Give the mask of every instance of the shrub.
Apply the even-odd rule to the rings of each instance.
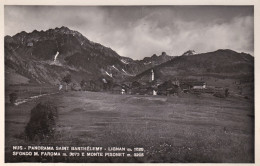
[[[18,97],[17,93],[13,93],[9,94],[10,103],[13,104],[15,103],[18,98]]]
[[[216,92],[218,93],[214,93],[213,96],[220,98],[225,98],[225,95],[221,93]]]
[[[68,89],[67,88],[68,84],[70,84],[72,80],[71,77],[70,73],[69,75],[68,73],[67,75],[63,77],[62,81],[66,83],[66,92]]]
[[[41,140],[48,137],[53,135],[55,128],[56,120],[58,116],[57,107],[50,103],[51,102],[47,102],[45,103],[40,103],[35,106],[31,111],[31,115],[30,120],[27,125],[25,129],[25,133],[29,140],[33,140],[37,137]]]

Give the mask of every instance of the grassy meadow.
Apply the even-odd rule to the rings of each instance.
[[[181,163],[199,163],[203,162],[212,163],[243,163],[254,162],[254,104],[252,100],[237,97],[217,98],[209,94],[194,95],[190,94],[182,94],[179,96],[152,96],[130,95],[123,95],[98,92],[85,92],[81,91],[75,92],[70,91],[42,97],[38,99],[16,106],[6,104],[5,113],[5,142],[6,162],[34,161],[49,162],[161,162],[168,163],[172,162]],[[142,147],[146,150],[144,157],[119,158],[99,157],[84,158],[66,157],[41,158],[25,157],[15,157],[11,155],[13,145],[36,145],[73,146],[132,147]],[[30,141],[24,138],[23,133],[24,129],[30,118],[30,111],[37,103],[43,101],[53,101],[57,107],[59,116],[57,123],[54,137],[39,141]]]

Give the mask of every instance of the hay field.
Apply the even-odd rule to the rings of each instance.
[[[160,162],[195,163],[199,162],[216,163],[243,163],[254,162],[254,106],[253,101],[242,98],[234,97],[230,97],[225,99],[213,97],[212,95],[203,94],[199,96],[188,94],[184,94],[178,97],[128,95],[124,95],[96,92],[66,92],[48,96],[16,106],[6,104],[5,117],[5,140],[6,162],[13,162],[22,161],[29,162],[33,161],[50,162]],[[72,158],[55,158],[11,157],[12,145],[45,145],[78,146],[98,146],[107,147],[111,146],[134,147],[143,147],[145,150],[145,156],[136,158]],[[30,118],[30,111],[37,103],[42,101],[53,101],[58,108],[59,117],[56,126],[55,138],[31,142],[22,137],[24,129]]]

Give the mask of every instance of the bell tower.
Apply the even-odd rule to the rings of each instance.
[[[152,68],[151,73],[151,81],[154,81],[154,72]]]

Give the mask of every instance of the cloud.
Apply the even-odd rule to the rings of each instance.
[[[159,54],[163,51],[165,51],[170,55],[180,55],[190,49],[196,50],[196,51],[201,53],[205,52],[214,51],[218,49],[231,49],[240,52],[247,52],[253,54],[254,46],[253,16],[245,16],[243,17],[236,17],[228,22],[220,23],[213,22],[208,24],[193,22],[185,22],[181,20],[175,21],[163,27],[156,22],[145,18],[139,21],[130,28],[122,30],[117,30],[108,34],[103,42],[111,45],[111,47],[118,51],[120,55],[128,56],[136,59],[140,59],[146,56],[150,56],[155,53]],[[112,41],[107,39],[113,39]]]
[[[243,51],[253,53],[253,41],[254,37],[253,30],[253,16],[246,16],[244,17],[239,17],[235,18],[229,22],[219,24],[215,23],[204,24],[193,22],[181,22],[183,21],[176,22],[178,29],[180,29],[179,33],[175,33],[172,41],[173,51],[174,49],[178,55],[188,49],[193,49],[198,51],[196,52],[204,52],[213,51],[219,49],[232,49],[238,51]]]
[[[248,7],[230,7],[233,9],[222,7],[178,7],[176,6],[160,7],[76,7],[47,6],[45,7],[23,6],[5,6],[5,34],[13,35],[23,30],[30,32],[35,29],[40,30],[46,30],[50,28],[65,26],[78,31],[88,38],[88,39],[106,46],[110,47],[122,56],[127,56],[136,59],[141,59],[154,53],[159,54],[164,51],[171,55],[180,55],[191,48],[197,52],[203,52],[214,51],[218,49],[231,49],[241,52],[247,52],[253,54],[254,46],[254,21],[252,8]]]

